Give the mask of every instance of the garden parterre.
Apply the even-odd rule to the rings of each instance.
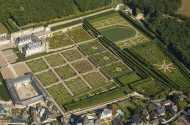
[[[74,49],[69,49],[71,50],[67,50],[61,53],[67,60],[67,61],[71,62],[81,59],[83,57],[79,52],[78,50]]]
[[[49,56],[45,57],[46,61],[52,66],[50,67],[54,67],[62,65],[66,63],[66,62],[62,56],[58,53],[59,54],[53,54]]]

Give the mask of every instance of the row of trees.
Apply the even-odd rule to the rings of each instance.
[[[158,35],[159,39],[173,52],[173,54],[190,68],[190,22],[190,18],[180,15],[176,14],[176,12],[181,6],[181,0],[166,0],[168,1],[162,0],[126,0],[126,4],[133,8],[134,10],[138,8],[142,13],[143,11],[145,15],[147,20],[147,25],[154,33]]]
[[[16,25],[22,26],[33,22],[37,23],[41,21],[48,21],[52,19],[63,17],[71,15],[74,15],[80,12],[81,11],[85,11],[95,9],[104,6],[106,6],[112,3],[112,0],[64,0],[16,0],[1,0],[0,3],[0,22],[5,22],[9,19],[11,18],[13,20],[18,24]]]

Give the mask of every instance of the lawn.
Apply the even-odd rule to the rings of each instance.
[[[98,72],[93,72],[86,75],[83,75],[83,77],[89,84],[90,85],[94,88],[95,87],[101,86],[106,84],[107,79],[100,73]]]
[[[80,44],[79,47],[82,52],[89,56],[94,54],[106,51],[106,48],[102,45],[96,40],[93,41],[88,43]]]
[[[7,101],[11,100],[10,99],[10,98],[9,94],[5,85],[2,81],[1,79],[0,81],[0,100]]]
[[[74,63],[72,63],[72,65],[78,72],[79,73],[81,74],[89,71],[93,70],[94,67],[86,60],[82,60]]]
[[[180,9],[179,8],[178,13],[182,14],[186,16],[190,17],[190,0],[182,0],[182,5]]]
[[[65,64],[66,62],[60,54],[55,54],[45,57],[46,61],[53,67],[59,66]]]
[[[140,80],[141,80],[141,78],[137,73],[133,72],[134,73],[126,74],[118,78],[118,80],[121,84],[126,85],[133,82]]]
[[[106,66],[102,67],[102,70],[112,78],[116,78],[127,73],[130,73],[132,71],[128,66],[123,63],[124,62],[118,61],[120,62],[116,62]]]
[[[26,62],[26,63],[30,68],[32,71],[33,72],[35,72],[33,73],[41,71],[49,68],[48,67],[48,66],[42,58],[38,59],[37,59],[30,61]]]
[[[135,36],[136,32],[135,30],[127,26],[116,25],[111,27],[105,28],[100,30],[100,32],[110,40],[113,42],[116,42],[131,38]]]
[[[78,93],[82,93],[89,90],[89,88],[83,80],[79,77],[76,78],[68,81],[65,81],[65,83],[74,94],[75,95],[80,94]]]
[[[6,28],[3,24],[3,23],[0,22],[0,34],[3,34],[8,32]]]
[[[77,75],[75,71],[70,67],[72,66],[67,65],[65,66],[64,66],[57,68],[54,69],[56,72],[61,78],[62,79],[64,80],[75,76]]]
[[[56,85],[47,89],[47,90],[50,94],[60,106],[62,106],[62,102],[71,97],[71,96],[68,91],[67,91],[63,85],[64,84],[60,84]]]
[[[83,57],[77,50],[73,49],[69,50],[68,50],[61,53],[67,60],[67,61],[71,62],[81,59]]]
[[[78,28],[74,28],[70,30],[69,30],[66,32],[70,38],[74,41],[76,42],[74,43],[78,43],[83,42],[94,38],[91,36],[90,37],[90,33],[89,35],[82,27],[76,27]]]
[[[109,51],[105,51],[107,52],[99,53],[95,55],[90,56],[90,58],[93,62],[101,67],[102,66],[104,66],[112,63],[118,61],[118,57],[117,59],[116,56],[110,52]]]
[[[52,71],[50,70],[51,71],[44,72],[37,75],[37,77],[43,85],[43,86],[47,86],[52,84],[58,82],[58,78],[54,75]]]
[[[74,44],[74,42],[64,33],[60,33],[62,34],[57,34],[51,37],[48,37],[46,40],[48,41],[50,49],[54,49],[63,47],[68,46]]]

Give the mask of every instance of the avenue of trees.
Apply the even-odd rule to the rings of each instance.
[[[145,14],[147,20],[146,21],[147,27],[154,32],[163,43],[172,51],[174,55],[184,63],[189,69],[190,67],[190,18],[186,17],[182,15],[176,14],[177,10],[181,7],[181,0],[131,0],[125,0],[126,4],[130,6],[133,10],[134,13],[138,11],[135,11],[138,9]]]
[[[11,18],[18,26],[21,26],[26,25],[30,23],[37,23],[41,21],[48,21],[52,19],[63,17],[71,15],[74,15],[82,11],[92,10],[103,6],[106,6],[112,3],[112,0],[1,0],[0,3],[0,22],[5,22],[9,19]]]

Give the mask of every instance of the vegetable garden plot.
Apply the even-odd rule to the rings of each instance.
[[[37,75],[36,75],[39,80],[43,85],[44,86],[45,86],[58,82],[58,78],[55,76],[51,70],[49,70],[49,71],[41,73]]]
[[[86,75],[83,75],[83,77],[93,88],[96,87],[106,84],[107,80],[101,73],[97,72],[93,72]]]
[[[49,68],[48,67],[48,66],[43,59],[39,58],[41,59],[37,59],[30,61],[26,62],[27,66],[28,65],[32,71],[33,72],[35,72],[33,73],[41,71]]]
[[[62,65],[66,63],[66,62],[60,54],[55,54],[45,57],[46,61],[53,67]]]
[[[83,61],[79,61],[72,64],[74,68],[78,71],[78,73],[82,74],[83,73],[93,70],[94,67],[86,60],[81,60]]]
[[[95,40],[92,42],[81,44],[79,46],[80,50],[87,55],[90,55],[88,56],[98,53],[103,52],[107,50],[104,46],[99,43],[98,40]]]
[[[73,49],[69,50],[68,50],[61,53],[67,60],[68,61],[70,62],[78,60],[82,58],[83,57],[77,50]]]
[[[68,80],[70,81],[65,81],[65,83],[74,94],[74,95],[85,92],[89,90],[89,88],[83,80],[79,77],[75,78],[77,79]]]

